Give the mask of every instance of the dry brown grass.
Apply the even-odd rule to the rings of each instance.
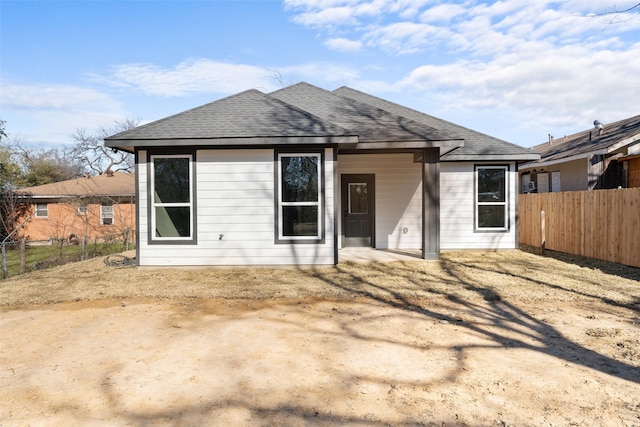
[[[637,309],[640,305],[640,269],[604,262],[555,254],[546,257],[523,251],[486,252],[482,251],[444,252],[440,262],[398,262],[367,264],[346,263],[337,266],[308,269],[258,268],[182,270],[178,269],[142,269],[134,267],[113,267],[105,265],[104,257],[30,273],[0,282],[0,305],[10,307],[76,301],[119,299],[148,299],[221,298],[247,299],[304,298],[346,298],[366,296],[387,301],[401,301],[441,298],[471,300],[481,298],[488,301],[507,300],[530,301],[597,301]]]

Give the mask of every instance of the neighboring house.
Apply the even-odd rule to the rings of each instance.
[[[548,142],[531,148],[531,151],[541,155],[539,160],[524,163],[519,166],[522,186],[521,192],[537,192],[578,191],[598,189],[608,189],[622,187],[640,187],[640,115],[609,124],[601,124],[595,120],[593,128],[555,140],[550,134]]]
[[[90,241],[110,239],[127,232],[131,234],[130,239],[134,239],[135,221],[135,176],[129,173],[109,171],[105,174],[94,176],[86,175],[82,178],[75,179],[19,189],[16,193],[24,195],[31,205],[30,218],[19,234],[26,237],[31,241],[52,241],[64,239],[75,242],[85,237]]]
[[[137,258],[139,265],[310,265],[339,263],[341,247],[362,246],[381,249],[420,250],[424,259],[438,259],[441,249],[485,248],[516,248],[517,162],[539,158],[529,150],[346,87],[330,92],[303,82],[271,93],[249,90],[105,139],[106,146],[135,153],[137,184]]]

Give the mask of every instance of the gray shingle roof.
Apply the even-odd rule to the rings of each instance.
[[[113,141],[121,139],[134,140],[199,139],[281,137],[311,137],[331,135],[338,136],[349,135],[348,131],[314,116],[308,112],[284,103],[257,90],[249,90],[139,127],[107,138]]]
[[[451,138],[459,138],[464,139],[464,146],[450,152],[441,157],[441,161],[472,160],[478,160],[485,156],[494,159],[512,159],[516,160],[535,159],[537,155],[522,147],[502,140],[449,122],[380,98],[346,87],[342,87],[333,91],[333,93],[343,97],[360,101],[409,119],[437,129]]]
[[[396,141],[445,141],[461,138],[454,137],[435,128],[415,121],[408,118],[347,97],[337,96],[333,93],[306,83],[300,83],[271,93],[270,96],[281,100],[349,130],[359,136],[359,142]]]
[[[330,92],[306,83],[301,83],[267,94],[254,90],[249,90],[104,139],[105,145],[133,151],[134,147],[169,146],[175,145],[214,146],[339,143],[344,148],[414,148],[441,147],[441,154],[454,149],[442,157],[442,160],[534,160],[539,156],[523,148],[367,94],[345,87]]]
[[[532,151],[540,154],[541,158],[537,163],[560,160],[565,158],[582,155],[586,156],[593,152],[608,151],[616,148],[618,144],[627,145],[640,140],[640,115],[638,115],[609,124],[603,125],[603,131],[601,136],[595,127],[565,137],[556,139],[551,143],[547,142],[533,147]]]

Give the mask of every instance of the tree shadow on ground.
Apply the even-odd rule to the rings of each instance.
[[[451,292],[430,286],[430,279],[442,281],[442,277],[431,277],[427,275],[417,278],[415,272],[411,267],[411,263],[384,263],[370,264],[370,268],[391,279],[398,276],[413,284],[416,289],[425,290],[445,298],[460,309],[483,322],[464,322],[456,316],[438,311],[431,307],[428,301],[421,302],[419,298],[412,298],[410,293],[400,292],[393,287],[387,287],[378,280],[374,282],[364,277],[356,275],[348,268],[336,266],[342,275],[351,276],[351,280],[334,280],[318,272],[309,272],[314,278],[323,280],[329,285],[362,297],[368,298],[394,308],[413,312],[432,319],[456,323],[461,327],[481,335],[504,348],[518,348],[539,352],[629,381],[640,383],[640,368],[598,353],[572,341],[551,325],[534,317],[514,304],[504,300],[496,290],[471,278],[463,269],[469,266],[449,261],[440,261],[447,276],[447,281],[452,288]],[[460,287],[472,292],[485,303],[463,297],[457,291]],[[637,303],[623,304],[602,298],[603,303],[638,310]],[[555,285],[533,280],[534,283],[549,286]],[[519,335],[520,338],[507,337],[507,333]],[[521,279],[532,280],[529,276]]]
[[[406,322],[424,320],[452,324],[466,332],[486,338],[487,344],[459,344],[447,349],[457,355],[449,368],[428,381],[419,379],[392,380],[390,376],[365,376],[360,372],[342,371],[329,364],[323,365],[330,377],[338,379],[339,388],[334,391],[336,395],[358,392],[354,385],[364,381],[388,387],[390,392],[401,386],[429,387],[439,383],[455,383],[465,369],[465,353],[473,349],[521,349],[536,352],[634,383],[640,383],[640,368],[631,365],[591,350],[573,341],[552,325],[531,314],[531,308],[520,301],[501,294],[500,289],[482,281],[488,272],[498,273],[538,286],[569,294],[577,292],[531,275],[519,275],[503,266],[476,262],[472,264],[443,258],[434,269],[416,269],[416,262],[371,263],[364,269],[347,264],[337,266],[333,269],[298,270],[302,274],[337,290],[336,294],[348,295],[377,306],[382,305],[406,313]],[[273,424],[288,425],[354,425],[359,426],[468,425],[450,417],[429,417],[422,414],[403,414],[402,421],[390,420],[378,414],[334,412],[321,405],[297,400],[293,397],[272,404],[240,394],[235,396],[213,395],[204,396],[202,402],[183,402],[166,408],[158,405],[140,409],[127,404],[128,398],[114,381],[122,376],[117,367],[112,371],[103,372],[99,382],[112,418],[135,426],[158,425],[206,425],[235,412],[250,425],[257,420],[270,420]],[[337,338],[346,338],[412,348],[419,351],[421,347],[406,336],[377,336],[366,333],[366,326],[386,321],[385,315],[374,312],[366,317],[354,311],[330,320],[335,328],[328,332],[320,324],[328,320],[320,316],[309,317],[309,323],[301,324],[295,319],[274,316],[264,320],[272,324],[286,323],[307,334],[332,334]],[[613,307],[637,310],[637,307],[582,292],[582,296]],[[74,412],[79,420],[85,414],[75,406],[52,408],[55,413],[65,411]],[[304,311],[305,302],[276,302],[276,306],[290,304],[293,311]]]
[[[640,268],[629,266],[608,261],[555,251],[546,249],[543,256],[564,262],[574,264],[583,267],[600,270],[604,273],[621,277],[631,280],[640,281]],[[533,254],[540,255],[540,250],[536,248],[524,245],[521,245],[521,250]]]
[[[601,285],[597,280],[586,277],[583,272],[573,275],[565,272],[560,275],[566,278],[580,281],[591,285],[593,292],[582,290],[534,277],[530,275],[524,276],[512,271],[514,267],[528,267],[522,261],[518,262],[511,261],[508,265],[504,263],[493,264],[489,263],[475,263],[468,265],[449,260],[443,260],[442,265],[445,270],[467,288],[478,292],[495,291],[473,279],[474,274],[463,273],[464,268],[472,268],[475,273],[489,273],[525,280],[529,284],[537,285],[569,295],[573,295],[586,298],[603,303],[609,306],[623,308],[640,313],[640,286],[637,295],[625,295],[626,302],[616,300],[610,297],[605,296],[603,292],[597,293]],[[598,268],[601,263],[586,262],[580,266],[592,269],[596,268],[607,274],[619,276],[640,282],[640,268],[635,275],[634,268],[622,266],[617,267],[610,267],[608,262],[602,261],[603,268]],[[554,258],[569,264],[573,264],[572,257],[563,257]],[[623,273],[624,275],[606,272],[612,270]],[[476,283],[470,286],[466,283]]]

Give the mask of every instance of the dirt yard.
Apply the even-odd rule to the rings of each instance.
[[[360,266],[346,265],[326,270],[158,271],[108,268],[89,261],[78,268],[94,271],[94,275],[72,276],[63,268],[14,281],[0,282],[3,310],[0,316],[0,426],[203,426],[207,425],[500,426],[640,426],[640,271],[607,264],[588,265],[516,251],[512,253],[470,253],[445,255],[442,262],[401,262]],[[236,299],[225,293],[209,295],[205,290],[222,277],[234,295],[255,281],[269,281],[262,291]],[[67,276],[67,286],[75,289],[77,302],[56,292],[52,274]],[[206,299],[194,296],[197,287],[174,294],[166,283],[190,283],[195,281],[204,285]],[[33,305],[37,289],[59,302]],[[104,299],[85,297],[78,285],[84,281],[84,287],[103,294]],[[122,289],[122,280],[137,279],[136,291]],[[100,283],[104,274],[118,291]]]

